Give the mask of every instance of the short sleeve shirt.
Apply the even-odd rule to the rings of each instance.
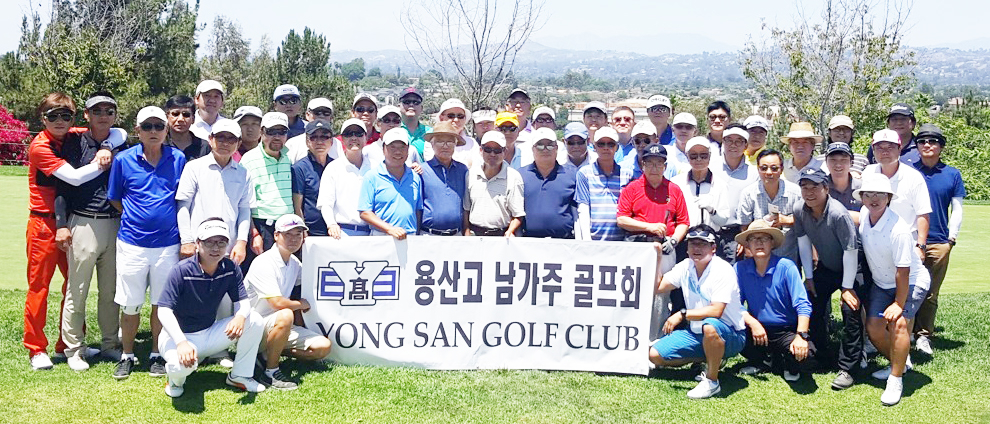
[[[422,184],[421,177],[405,165],[402,177],[398,180],[390,174],[384,162],[378,166],[377,172],[370,172],[365,175],[359,195],[357,210],[360,212],[371,211],[388,224],[402,228],[408,233],[415,234],[418,230],[418,219],[417,212],[423,209]]]
[[[207,141],[191,134],[192,141],[185,149],[180,149],[184,155],[187,162],[189,162],[209,154],[212,152],[212,148]],[[165,143],[170,146],[178,148],[170,139]]]
[[[846,209],[839,201],[830,197],[826,203],[823,215],[820,219],[816,219],[808,206],[804,205],[794,211],[795,221],[791,230],[796,238],[807,235],[818,253],[818,259],[820,264],[835,272],[842,272],[842,257],[844,252],[857,249],[857,235],[856,228],[851,217]]]
[[[665,178],[661,182],[657,187],[652,187],[644,176],[628,184],[621,192],[617,209],[617,215],[648,223],[664,223],[666,227],[666,233],[668,237],[673,235],[677,225],[690,225],[689,216],[684,196],[679,187]]]
[[[291,160],[288,156],[288,149],[283,146],[278,160],[267,153],[261,143],[255,148],[245,153],[242,158],[240,164],[246,168],[251,181],[254,194],[254,199],[252,207],[252,214],[253,218],[270,219],[277,219],[283,215],[294,213],[292,198],[292,181]]]
[[[567,238],[573,236],[574,216],[576,204],[574,200],[576,181],[576,176],[573,170],[559,164],[555,164],[553,170],[544,178],[539,171],[535,163],[525,167],[521,172],[524,183],[524,191],[525,209],[527,213],[524,225],[524,235],[530,237],[540,237]]]
[[[891,187],[897,196],[890,204],[889,208],[908,225],[912,233],[917,233],[917,216],[932,213],[930,198],[925,180],[921,173],[912,166],[901,162],[890,181]],[[864,174],[881,172],[881,167],[878,163],[865,167]]]
[[[849,177],[850,183],[846,186],[845,190],[839,190],[836,188],[831,175],[828,178],[827,183],[829,190],[829,195],[834,199],[839,201],[847,211],[854,211],[858,212],[862,207],[862,202],[853,196],[853,192],[862,186],[862,179],[851,176]]]
[[[317,205],[321,179],[326,167],[318,162],[311,152],[306,157],[291,165],[292,183],[292,193],[303,196],[302,207],[303,217],[311,235],[321,236],[328,235],[327,226]],[[333,160],[327,155],[327,166]]]
[[[949,243],[948,214],[952,198],[964,198],[966,193],[961,174],[958,169],[939,162],[935,167],[929,168],[924,166],[923,162],[919,161],[914,163],[915,168],[921,173],[927,184],[932,211],[930,215],[930,224],[927,243]]]
[[[202,222],[209,218],[218,217],[222,219],[230,231],[230,240],[248,241],[248,234],[237,234],[239,219],[248,219],[250,214],[240,217],[242,210],[249,210],[251,202],[251,190],[246,169],[240,164],[232,160],[223,168],[217,163],[214,155],[210,154],[185,164],[176,194],[176,201],[189,201],[190,223],[188,228],[180,228],[181,242],[186,243],[193,243],[196,239],[195,231]],[[232,250],[234,242],[227,246]]]
[[[501,170],[491,179],[486,178],[482,165],[477,165],[469,171],[467,185],[467,194],[464,198],[463,210],[469,211],[470,223],[479,227],[497,229],[507,228],[512,218],[520,218],[526,215],[524,200],[524,185],[521,175],[506,162],[502,162]]]
[[[181,242],[178,227],[176,194],[183,169],[186,163],[184,154],[171,146],[161,145],[162,155],[155,166],[146,160],[143,145],[138,145],[117,155],[113,160],[108,186],[108,199],[122,202],[123,211],[118,238],[126,243],[143,248],[155,248],[171,246]]]
[[[784,159],[783,165],[782,178],[794,184],[799,184],[799,178],[802,172],[809,169],[815,169],[813,170],[821,169],[828,172],[823,161],[816,156],[813,156],[805,166],[799,169],[793,164],[793,158]]]
[[[589,205],[590,215],[591,236],[592,240],[617,241],[624,239],[624,231],[616,224],[616,216],[619,199],[623,184],[621,166],[614,164],[612,174],[605,174],[596,161],[579,169],[576,178],[576,186],[575,197],[576,203]]]
[[[690,259],[686,259],[678,263],[668,272],[664,274],[664,279],[676,287],[681,288],[687,309],[695,309],[709,306],[713,303],[725,303],[726,305],[722,315],[719,319],[737,331],[745,330],[745,324],[742,317],[740,293],[735,270],[730,264],[718,257],[713,257],[699,279],[694,261]],[[702,334],[702,321],[690,321],[691,331],[697,334]]]
[[[721,174],[725,176],[727,182],[724,187],[722,195],[722,202],[728,210],[724,212],[728,215],[726,225],[739,225],[740,221],[737,214],[737,207],[740,201],[742,193],[751,185],[759,181],[759,176],[756,167],[747,163],[745,156],[744,156],[737,167],[733,169],[724,160],[721,165]]]
[[[293,255],[289,255],[289,261],[283,261],[277,246],[274,246],[254,259],[245,279],[247,295],[251,302],[252,309],[256,311],[263,316],[267,316],[276,311],[267,300],[273,298],[281,297],[289,299],[294,287],[301,285],[301,275],[302,269],[300,260]]]
[[[742,225],[748,225],[757,219],[761,219],[770,213],[770,205],[774,205],[781,215],[791,215],[804,204],[798,186],[781,178],[778,184],[778,191],[775,197],[771,199],[764,189],[763,183],[759,181],[746,188],[741,197],[739,206],[737,210],[737,215]],[[799,258],[796,239],[791,231],[791,227],[784,227],[785,240],[782,246],[774,250],[774,254],[791,259],[794,263],[799,263]]]
[[[885,289],[896,288],[896,268],[910,268],[909,283],[926,289],[930,288],[930,275],[915,251],[915,239],[909,227],[889,207],[875,224],[871,224],[868,210],[864,207],[861,211],[862,218],[859,227],[863,248],[874,282],[879,287]]]
[[[235,303],[247,297],[240,268],[228,258],[223,258],[212,275],[205,273],[198,261],[198,254],[180,261],[172,268],[156,306],[172,309],[182,332],[188,334],[204,330],[212,326],[216,319],[216,312],[222,299],[227,296]]]
[[[326,214],[333,217],[333,224],[342,224],[363,226],[367,224],[360,217],[358,210],[358,204],[364,176],[372,170],[372,164],[367,156],[363,156],[360,168],[356,167],[346,157],[342,157],[330,163],[326,168],[322,176],[317,204],[323,213],[328,208],[330,213]]]

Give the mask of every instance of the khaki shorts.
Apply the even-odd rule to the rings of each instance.
[[[312,345],[313,341],[320,338],[324,338],[323,336],[305,327],[293,325],[290,331],[289,337],[285,345],[284,349],[288,349],[307,350]],[[262,339],[260,345],[261,351],[266,348],[267,335],[273,328],[276,322],[275,318],[278,313],[273,313],[264,317],[265,331],[265,335]]]

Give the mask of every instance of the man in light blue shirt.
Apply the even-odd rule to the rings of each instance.
[[[365,175],[359,197],[358,208],[361,218],[373,228],[372,235],[389,235],[401,241],[408,234],[416,234],[423,208],[422,179],[405,164],[409,151],[409,134],[404,128],[396,127],[383,134],[385,159],[376,170]]]

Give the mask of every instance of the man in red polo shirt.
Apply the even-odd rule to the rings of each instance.
[[[34,369],[51,369],[52,363],[47,353],[48,341],[44,333],[49,286],[57,266],[66,279],[67,262],[65,254],[59,247],[59,243],[66,240],[56,240],[55,215],[56,179],[77,186],[94,178],[110,167],[110,150],[101,151],[90,164],[77,169],[58,156],[66,137],[77,137],[88,129],[71,127],[77,110],[73,99],[64,93],[52,93],[44,97],[37,110],[45,127],[30,144],[28,149],[29,169],[29,207],[30,211],[26,234],[27,271],[28,287],[25,305],[24,345],[29,351],[31,364]],[[123,143],[123,138],[119,136],[113,141],[107,140],[109,149]],[[60,336],[56,346],[56,352],[61,352],[66,348]],[[61,293],[65,293],[64,282]]]
[[[628,232],[627,241],[640,241],[661,243],[663,254],[659,264],[660,272],[667,272],[676,264],[675,255],[675,247],[685,237],[689,223],[688,211],[683,194],[679,187],[668,180],[663,176],[666,165],[666,149],[657,143],[648,145],[639,155],[640,166],[644,174],[623,188],[620,194],[617,210],[617,225]],[[669,301],[674,297],[676,305],[683,305],[683,300],[676,294],[669,295],[664,294],[655,299],[650,338],[659,338],[660,324],[666,320],[670,310]]]

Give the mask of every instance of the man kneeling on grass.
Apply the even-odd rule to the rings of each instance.
[[[308,228],[302,218],[292,213],[280,217],[275,224],[275,243],[272,248],[258,256],[253,263],[246,278],[251,305],[263,318],[265,334],[261,341],[260,360],[266,369],[260,380],[271,388],[289,390],[297,388],[297,384],[287,379],[279,369],[280,357],[282,353],[304,360],[321,360],[329,354],[331,343],[329,339],[297,324],[302,322],[300,313],[311,309],[308,300],[301,298],[297,289],[301,283],[301,262],[293,255],[302,247]]]
[[[707,369],[698,385],[687,393],[688,397],[694,399],[708,398],[720,392],[718,377],[722,361],[739,353],[745,345],[746,338],[745,325],[742,316],[739,291],[735,271],[731,265],[714,255],[717,246],[714,229],[706,225],[698,225],[689,229],[686,238],[688,245],[688,257],[658,279],[656,291],[665,293],[677,288],[682,288],[686,307],[668,318],[663,327],[664,336],[653,344],[649,353],[650,361],[658,367],[676,367],[690,363],[707,362]],[[686,319],[690,324],[690,329],[673,330]],[[659,255],[661,246],[657,245]]]
[[[164,331],[159,340],[160,348],[166,361],[165,367],[168,380],[164,392],[171,397],[181,397],[186,377],[194,371],[201,360],[227,349],[233,340],[237,338],[237,352],[233,367],[226,379],[226,384],[251,392],[261,392],[266,388],[253,379],[253,362],[263,335],[262,317],[251,309],[240,270],[226,254],[230,231],[221,218],[209,218],[200,225],[197,232],[197,254],[179,262],[171,271],[156,306]],[[235,304],[235,315],[218,321],[215,317],[220,301],[226,294]]]

